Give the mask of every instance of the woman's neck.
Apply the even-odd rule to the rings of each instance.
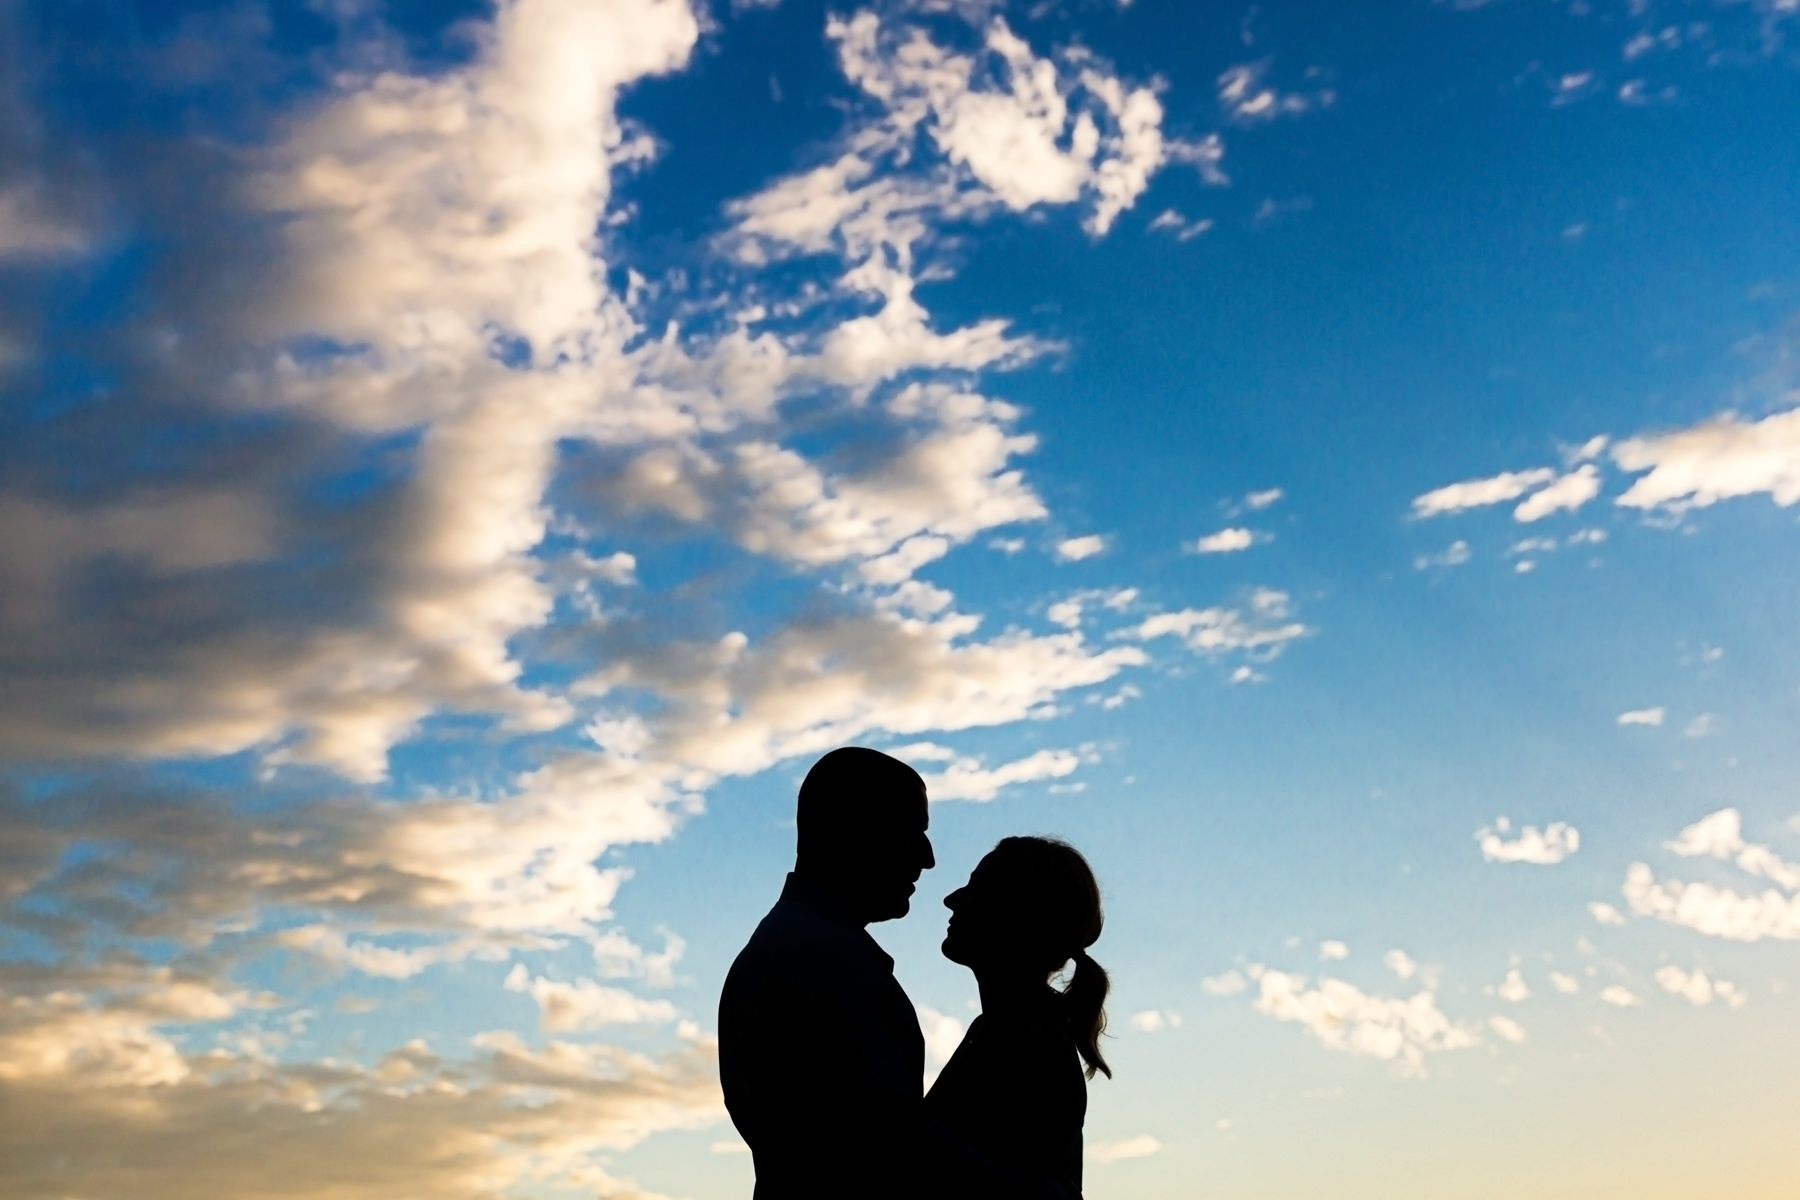
[[[1046,975],[1015,968],[988,967],[975,970],[983,1014],[1004,1015],[1034,1011],[1041,1008],[1049,990]]]

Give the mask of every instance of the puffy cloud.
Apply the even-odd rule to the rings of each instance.
[[[1510,501],[1555,479],[1557,472],[1547,467],[1517,472],[1508,472],[1492,477],[1470,480],[1442,487],[1416,497],[1411,504],[1415,517],[1427,518]]]
[[[961,1021],[925,1005],[916,1005],[917,1012],[925,1043],[928,1060],[940,1067],[950,1059],[962,1042],[966,1028]]]
[[[1638,1006],[1643,1002],[1625,986],[1615,984],[1603,988],[1598,995],[1600,1001],[1611,1006],[1623,1008]]]
[[[1103,535],[1084,535],[1060,540],[1055,547],[1056,556],[1059,560],[1067,562],[1081,561],[1104,553],[1107,547],[1107,541]]]
[[[1767,492],[1783,508],[1800,502],[1800,412],[1799,408],[1773,414],[1756,422],[1728,413],[1681,431],[1626,439],[1612,448],[1613,461],[1626,472],[1644,473],[1615,503],[1641,509],[1706,507],[1725,499]]]
[[[1512,968],[1508,972],[1504,980],[1495,990],[1495,994],[1501,999],[1511,1003],[1520,1003],[1529,998],[1532,994],[1521,973],[1517,968]]]
[[[1345,981],[1327,977],[1312,986],[1306,978],[1258,965],[1249,970],[1258,985],[1255,1009],[1278,1020],[1297,1023],[1329,1049],[1395,1061],[1406,1074],[1424,1074],[1424,1055],[1474,1046],[1479,1041],[1474,1031],[1453,1022],[1438,1008],[1435,993],[1425,988],[1405,999],[1369,995]]]
[[[1514,510],[1515,519],[1521,522],[1534,522],[1561,511],[1573,511],[1582,507],[1597,496],[1602,488],[1599,472],[1590,464],[1585,464],[1532,494]]]
[[[1577,994],[1580,990],[1580,981],[1575,977],[1566,973],[1551,971],[1548,976],[1552,986],[1558,993],[1566,995]]]
[[[1800,865],[1786,863],[1767,846],[1745,842],[1742,833],[1742,816],[1736,808],[1726,808],[1715,812],[1687,827],[1674,839],[1665,843],[1666,848],[1682,857],[1708,857],[1733,860],[1738,868],[1750,874],[1769,879],[1787,891],[1800,892]]]
[[[1193,545],[1194,552],[1205,554],[1229,553],[1247,550],[1259,540],[1257,535],[1248,529],[1233,526],[1199,538]]]
[[[1182,1023],[1182,1016],[1178,1013],[1147,1010],[1133,1014],[1127,1022],[1134,1030],[1144,1033],[1156,1033],[1166,1029],[1179,1027]]]
[[[1334,940],[1328,940],[1320,944],[1319,951],[1319,956],[1322,961],[1341,961],[1349,958],[1349,950],[1345,942]]]
[[[1503,816],[1496,819],[1493,827],[1480,829],[1476,834],[1483,856],[1486,861],[1546,865],[1558,864],[1579,849],[1580,840],[1579,831],[1564,822],[1551,823],[1541,830],[1533,826],[1523,826],[1511,840],[1506,837],[1512,827],[1509,819]]]
[[[1704,971],[1697,969],[1691,972],[1673,964],[1668,964],[1659,968],[1654,975],[1656,982],[1666,991],[1687,1000],[1696,1007],[1711,1004],[1716,997],[1733,1009],[1744,1006],[1748,997],[1730,981],[1710,979]]]
[[[1626,922],[1625,917],[1613,906],[1604,902],[1595,901],[1588,904],[1587,909],[1598,924],[1605,926],[1623,926]]]
[[[1660,706],[1650,708],[1626,711],[1619,714],[1616,722],[1621,726],[1629,726],[1636,725],[1658,727],[1662,725],[1666,714],[1666,709]]]
[[[1244,992],[1250,985],[1243,973],[1233,969],[1214,976],[1203,978],[1201,982],[1202,990],[1209,995],[1220,997],[1230,997]]]
[[[1147,1134],[1141,1134],[1132,1137],[1090,1144],[1085,1148],[1084,1156],[1087,1161],[1103,1165],[1125,1160],[1152,1156],[1161,1152],[1163,1145],[1159,1140]]]
[[[1650,916],[1712,936],[1741,941],[1800,938],[1800,866],[1788,863],[1767,846],[1744,841],[1741,815],[1734,807],[1716,811],[1686,828],[1664,846],[1682,857],[1707,857],[1729,861],[1743,873],[1771,881],[1778,886],[1754,895],[1706,882],[1658,881],[1649,865],[1636,862],[1629,867],[1623,891],[1631,908],[1640,915]]]
[[[1244,497],[1244,503],[1253,510],[1262,510],[1270,507],[1284,498],[1285,491],[1278,487],[1249,493]]]
[[[1410,980],[1418,971],[1418,964],[1402,950],[1392,949],[1383,958],[1383,963],[1402,981]]]
[[[1787,896],[1771,888],[1753,896],[1707,883],[1658,882],[1648,865],[1634,862],[1628,870],[1623,892],[1632,909],[1640,915],[1650,916],[1712,936],[1741,941],[1756,941],[1766,937],[1790,940],[1800,938],[1800,897]]]
[[[1489,1028],[1498,1036],[1511,1043],[1520,1044],[1527,1040],[1528,1036],[1524,1028],[1512,1019],[1504,1016],[1494,1016],[1489,1018],[1488,1023]]]

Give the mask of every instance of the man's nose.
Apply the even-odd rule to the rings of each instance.
[[[922,870],[932,869],[936,866],[935,858],[929,838],[925,836],[922,840],[923,845]]]

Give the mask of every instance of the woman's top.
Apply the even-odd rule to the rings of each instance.
[[[1046,988],[1041,1002],[1018,1011],[978,1016],[925,1098],[927,1114],[975,1150],[1030,1178],[1058,1177],[1065,1182],[1072,1195],[1080,1194],[1083,1150],[1082,1133],[1087,1101],[1086,1082],[1078,1052],[1061,1013],[1060,997]]]

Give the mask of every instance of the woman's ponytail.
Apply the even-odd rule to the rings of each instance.
[[[1062,995],[1066,1022],[1081,1058],[1086,1065],[1086,1075],[1091,1080],[1097,1071],[1111,1078],[1112,1074],[1100,1051],[1099,1041],[1106,1028],[1105,1002],[1110,989],[1110,981],[1106,971],[1081,948],[1073,954],[1074,972]]]

